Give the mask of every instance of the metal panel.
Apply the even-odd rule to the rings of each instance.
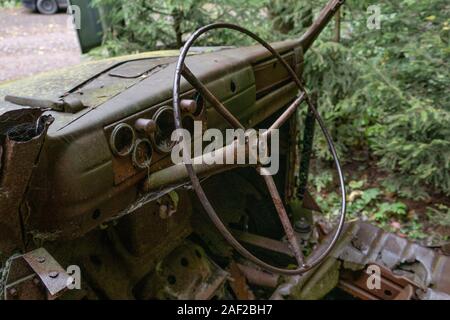
[[[101,45],[103,40],[103,33],[104,27],[101,20],[102,16],[99,9],[95,8],[91,5],[91,1],[87,0],[70,0],[69,2],[71,6],[78,6],[80,9],[80,17],[81,21],[79,30],[77,28],[77,33],[82,53],[85,53],[92,49]],[[69,11],[71,10],[69,7]]]

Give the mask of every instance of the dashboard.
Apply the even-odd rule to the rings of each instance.
[[[172,144],[170,137],[174,127],[172,103],[172,87],[175,57],[155,59],[140,59],[113,67],[67,92],[66,95],[78,96],[87,108],[79,112],[74,120],[55,131],[49,131],[42,151],[41,158],[30,186],[29,203],[32,213],[28,221],[30,228],[42,233],[55,234],[62,238],[75,238],[84,234],[98,225],[119,215],[143,196],[142,181],[154,172],[172,165],[170,155]],[[187,58],[186,63],[192,71],[225,106],[248,128],[253,127],[290,102],[295,96],[297,91],[286,70],[262,47],[254,46],[193,55]],[[182,99],[187,103],[183,110],[183,126],[190,131],[194,120],[203,121],[203,128],[226,129],[227,123],[184,79],[181,84]],[[303,63],[301,48],[298,41],[286,41],[274,45],[293,69],[300,75]],[[62,115],[54,113],[55,118]]]

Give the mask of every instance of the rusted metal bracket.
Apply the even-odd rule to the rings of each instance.
[[[138,299],[183,299],[206,300],[211,299],[222,292],[222,288],[229,276],[229,274],[212,261],[206,254],[201,247],[189,241],[185,241],[162,260],[158,264],[154,273],[142,283],[142,288],[138,295]]]
[[[237,264],[238,267],[249,283],[255,285],[268,288],[276,288],[281,277],[277,274],[271,273],[249,265]]]
[[[3,155],[2,164],[0,168],[0,213],[2,217],[0,224],[0,250],[6,257],[19,250],[23,250],[23,238],[20,212],[20,208],[23,201],[36,164],[39,158],[48,128],[54,119],[51,116],[43,115],[43,111],[39,109],[25,109],[10,111],[0,116],[0,145],[3,141],[2,151]]]
[[[350,294],[363,300],[410,300],[417,299],[416,292],[423,290],[417,284],[405,277],[394,275],[391,270],[381,265],[376,264],[372,264],[368,266],[375,266],[380,269],[381,272],[379,280],[380,284],[379,288],[369,288],[367,284],[370,280],[370,273],[366,272],[367,268],[358,271],[344,270],[341,273],[339,283],[339,287]]]
[[[255,296],[247,284],[247,278],[242,270],[237,263],[233,261],[229,267],[229,274],[230,272],[229,283],[231,288],[236,296],[237,299],[242,300],[254,300]]]
[[[67,289],[68,284],[72,283],[72,279],[53,257],[44,248],[40,248],[22,255],[15,256],[9,260],[5,276],[5,284],[2,298],[6,300],[54,300],[63,294]]]

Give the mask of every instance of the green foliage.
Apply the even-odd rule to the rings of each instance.
[[[408,235],[409,238],[413,239],[422,240],[428,237],[430,235],[422,231],[425,229],[424,228],[423,224],[416,219],[411,219],[410,221],[405,224],[404,225],[399,231],[403,234]]]
[[[174,0],[138,0],[134,1],[120,0],[92,0],[93,5],[101,8],[103,15],[103,20],[108,27],[105,36],[103,50],[108,55],[116,55],[156,49],[176,49],[181,47],[187,37],[194,31],[200,27],[215,22],[228,22],[241,25],[255,32],[264,39],[271,41],[281,40],[302,34],[306,27],[312,23],[315,10],[320,9],[326,0],[303,1],[293,0],[188,0],[184,1]],[[196,44],[200,46],[245,45],[253,44],[249,38],[233,31],[225,30],[216,30],[197,40]]]
[[[428,217],[432,223],[443,226],[448,227],[450,227],[450,207],[447,206],[443,204],[438,204],[437,203],[436,208],[432,207],[428,207],[427,209],[427,213]]]
[[[349,182],[348,186],[347,209],[348,220],[359,219],[370,221],[389,231],[397,232],[401,235],[406,235],[410,238],[420,240],[430,237],[430,235],[424,232],[425,227],[416,214],[410,214],[408,207],[404,202],[398,201],[394,201],[388,197],[389,191],[381,188],[367,187],[367,182],[364,180],[354,180]],[[320,204],[323,211],[328,219],[334,220],[338,218],[341,198],[335,191],[324,192],[323,190],[315,198]],[[450,208],[441,205],[438,210],[431,208],[429,214],[431,223],[435,223],[439,220],[440,225],[444,221],[449,222],[450,212],[444,212],[443,209],[450,210]],[[312,182],[313,186],[317,189],[321,182],[317,177],[313,177]],[[431,233],[431,237],[442,238],[441,236]],[[430,218],[433,214],[433,219]]]
[[[319,42],[307,56],[306,79],[309,86],[320,93],[318,105],[338,145],[338,152],[343,160],[354,160],[355,151],[365,150],[368,158],[377,158],[379,167],[390,173],[384,184],[395,186],[396,192],[403,196],[422,199],[426,197],[426,188],[450,195],[450,106],[448,86],[450,79],[449,64],[450,58],[449,35],[449,21],[450,6],[447,0],[418,1],[388,1],[380,7],[383,14],[381,30],[367,30],[365,12],[351,8],[352,1],[347,3],[347,17],[343,23],[347,31],[341,43]],[[331,159],[323,137],[318,133],[316,141],[320,144],[315,154],[322,159]],[[357,4],[363,8],[371,1]]]
[[[395,216],[397,217],[406,215],[406,210],[407,208],[405,204],[401,202],[396,202],[392,203],[386,202],[384,202],[379,205],[377,212],[374,215],[375,220],[379,220],[378,221],[387,219],[390,216]]]
[[[185,1],[171,0],[160,1],[152,0],[139,0],[135,1],[117,0],[94,0],[93,4],[107,9],[103,10],[106,23],[109,29],[105,37],[105,47],[110,55],[114,55],[148,50],[180,48],[188,35],[200,27],[213,22],[224,21],[241,24],[251,28],[261,23],[259,19],[254,18],[264,14],[261,10],[260,1],[254,0],[247,1],[231,0],[217,0],[213,1],[201,0],[189,0]],[[212,31],[208,37],[203,37],[195,44],[201,46],[231,45],[238,44],[247,45],[251,43],[249,39],[238,35],[232,31]],[[261,36],[268,36],[267,32]]]
[[[325,170],[315,175],[314,179],[315,185],[317,191],[320,192],[324,189],[325,189],[330,185],[333,180],[333,176],[331,172],[327,170]]]
[[[20,0],[0,0],[0,8],[14,8],[20,6],[21,3]]]

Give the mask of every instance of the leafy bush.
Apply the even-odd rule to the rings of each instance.
[[[171,0],[160,1],[144,0],[133,1],[119,0],[93,0],[94,5],[106,8],[104,16],[109,28],[105,38],[105,45],[111,55],[136,52],[144,50],[167,49],[180,48],[188,35],[200,27],[216,21],[224,21],[243,24],[250,27],[260,21],[254,18],[263,14],[257,0],[246,1],[232,0],[218,0],[214,1],[198,0],[189,0],[185,1]],[[236,37],[236,33],[228,31],[214,31],[208,36],[198,40],[197,45],[220,45],[249,44],[249,38]]]
[[[20,4],[21,3],[20,0],[0,0],[0,8],[11,8],[18,7]]]
[[[450,208],[443,204],[437,204],[436,208],[432,207],[428,207],[427,209],[427,213],[428,217],[432,223],[443,226],[448,227],[450,227]]]
[[[450,106],[448,87],[450,76],[448,63],[450,57],[448,17],[450,6],[447,1],[409,1],[383,3],[382,12],[386,12],[381,29],[367,32],[364,17],[358,18],[357,12],[353,12],[348,29],[353,31],[339,44],[321,42],[312,50],[307,58],[306,80],[309,85],[320,92],[319,106],[338,144],[341,158],[351,161],[356,149],[367,149],[368,155],[378,159],[378,166],[391,174],[385,183],[394,185],[398,192],[409,197],[424,197],[424,185],[450,196]],[[329,157],[325,143],[318,134],[320,146],[316,155],[321,158]]]

